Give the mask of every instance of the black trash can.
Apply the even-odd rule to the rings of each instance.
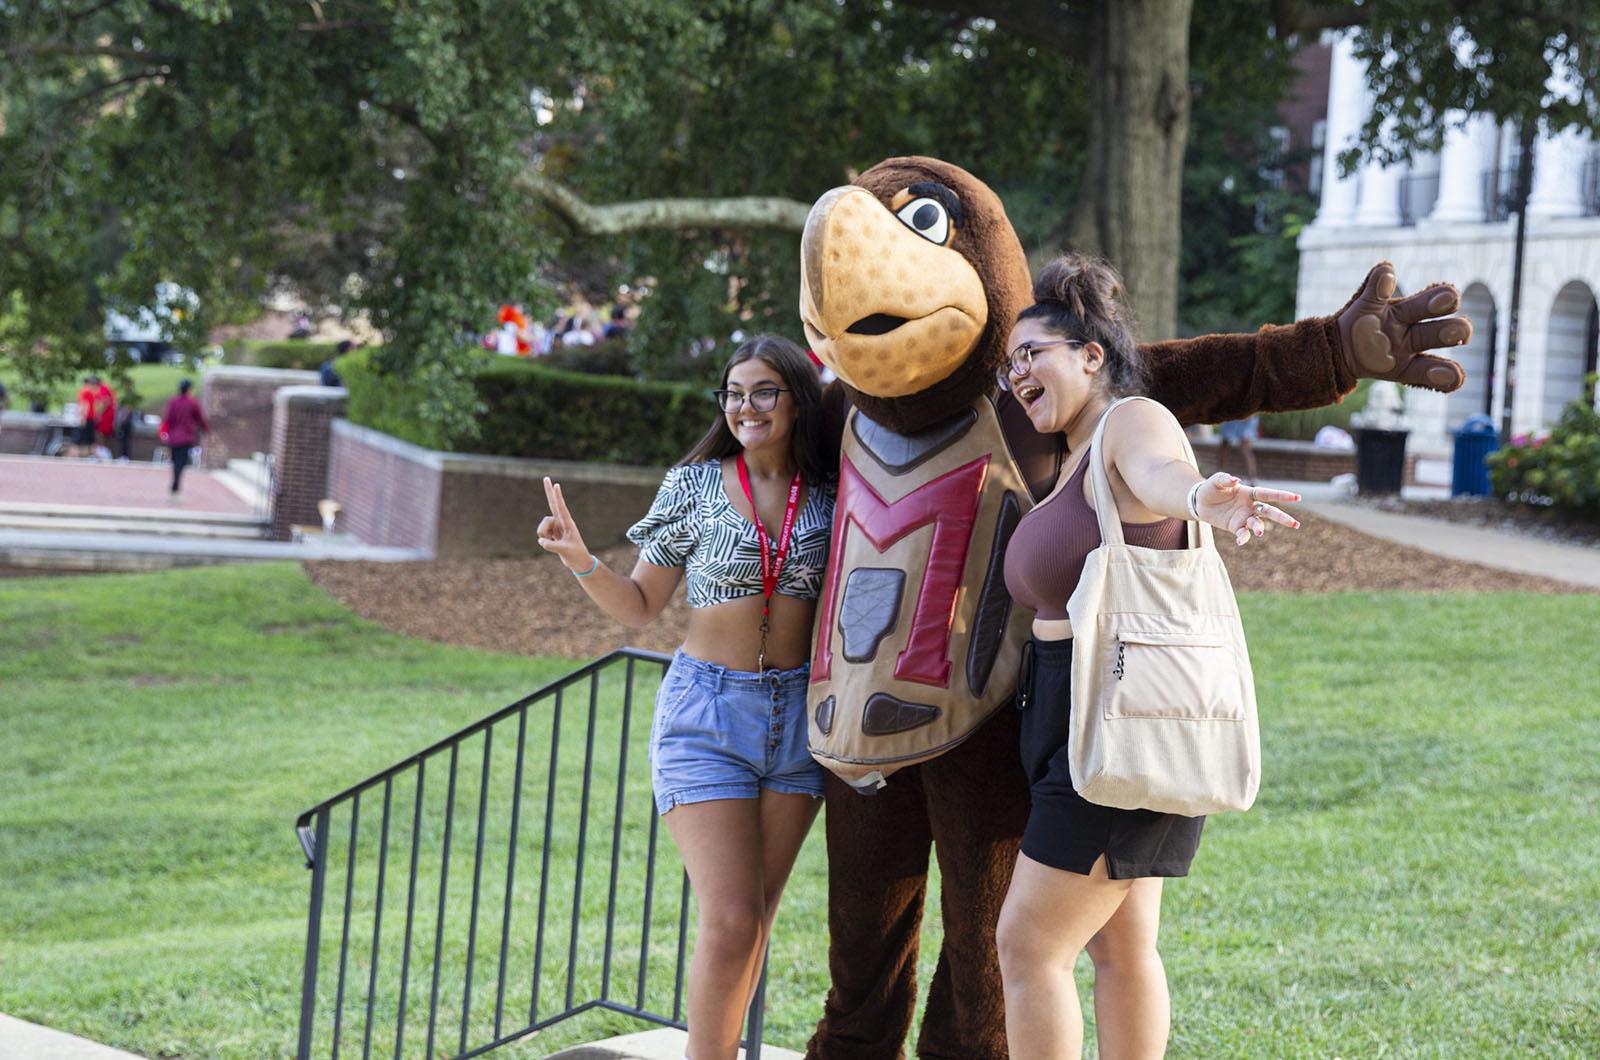
[[[1492,490],[1486,461],[1487,456],[1499,448],[1498,434],[1491,418],[1482,414],[1469,417],[1455,432],[1451,495],[1488,496]]]
[[[1363,427],[1353,429],[1356,445],[1356,474],[1358,493],[1365,494],[1399,493],[1404,483],[1405,449],[1408,430],[1389,430]]]

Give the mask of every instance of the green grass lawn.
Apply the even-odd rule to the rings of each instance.
[[[1600,678],[1593,663],[1600,597],[1355,594],[1250,596],[1243,600],[1263,712],[1266,778],[1255,810],[1211,821],[1192,876],[1168,885],[1162,940],[1174,997],[1173,1057],[1592,1057],[1600,1053]],[[288,565],[0,582],[0,1010],[156,1057],[286,1057],[294,1054],[309,878],[291,829],[299,811],[571,669],[571,664],[442,647],[395,636],[349,614]],[[443,941],[440,1046],[456,1044],[480,794],[489,807],[476,949],[471,1029],[492,1024],[502,940],[507,954],[507,1026],[530,1005],[544,801],[552,790],[550,933],[539,961],[542,1013],[562,1001],[570,944],[578,999],[599,982],[612,811],[623,783],[619,903],[639,909],[650,815],[643,750],[652,677],[643,666],[626,771],[614,767],[622,740],[613,679],[602,682],[593,737],[599,758],[583,803],[580,754],[589,735],[587,689],[565,696],[556,783],[547,770],[554,715],[548,703],[529,710],[512,932],[501,940],[506,828],[497,815],[513,795],[516,719],[461,746]],[[825,867],[819,834],[802,854],[775,940],[767,1040],[799,1049],[814,1024],[826,984]],[[360,1055],[383,787],[362,801],[340,1055]],[[423,828],[405,1055],[421,1055],[443,843]],[[378,982],[397,982],[415,777],[394,784]],[[330,831],[317,1042],[326,1056],[337,985],[350,826],[346,815]],[[648,1003],[669,1009],[680,879],[663,834],[652,900]],[[523,1057],[638,1026],[620,1015],[589,1014],[505,1052]],[[613,992],[632,998],[641,932],[637,915],[618,917]],[[423,817],[442,822],[449,755],[429,762]],[[576,829],[589,827],[579,933],[570,936]],[[375,999],[374,1054],[393,1052],[393,989]]]
[[[140,409],[146,412],[159,414],[165,406],[166,401],[176,393],[179,381],[184,378],[192,379],[195,385],[194,396],[199,396],[204,369],[162,364],[140,364],[129,367],[130,377],[138,392]],[[63,405],[76,402],[82,376],[53,385],[47,395],[46,406],[49,412],[59,412]],[[12,411],[28,410],[28,397],[22,392],[15,368],[0,365],[0,380],[9,392]],[[107,371],[101,375],[117,390],[119,402],[124,396]]]

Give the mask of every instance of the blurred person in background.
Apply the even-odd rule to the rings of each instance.
[[[179,503],[181,479],[184,469],[188,466],[201,435],[210,433],[210,428],[199,403],[191,396],[192,380],[185,379],[179,382],[178,393],[169,399],[163,413],[160,429],[160,440],[171,449],[173,475],[168,498],[169,503]]]

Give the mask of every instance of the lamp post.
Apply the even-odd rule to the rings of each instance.
[[[1506,369],[1500,435],[1501,446],[1509,446],[1511,437],[1519,334],[1520,305],[1526,235],[1527,209],[1533,172],[1533,152],[1537,121],[1524,118],[1519,125],[1519,154],[1514,194],[1517,219],[1515,234],[1513,272],[1507,346]]]

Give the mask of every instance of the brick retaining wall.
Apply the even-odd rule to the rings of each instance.
[[[287,540],[293,525],[320,525],[319,501],[328,496],[331,424],[345,413],[348,393],[343,389],[314,385],[282,387],[274,392],[271,443],[273,478],[273,538]]]
[[[542,481],[545,474],[561,482],[571,511],[590,547],[601,548],[624,542],[624,531],[645,513],[666,471],[658,469],[446,453],[428,450],[343,420],[334,420],[331,433],[327,495],[342,504],[338,527],[370,544],[427,549],[438,558],[543,554],[534,538],[537,522],[548,513]]]
[[[255,452],[271,452],[273,430],[274,394],[285,386],[311,386],[320,382],[317,372],[233,366],[220,366],[206,370],[199,399],[212,431],[202,448],[203,466],[213,469],[224,467],[230,459],[250,459]]]

